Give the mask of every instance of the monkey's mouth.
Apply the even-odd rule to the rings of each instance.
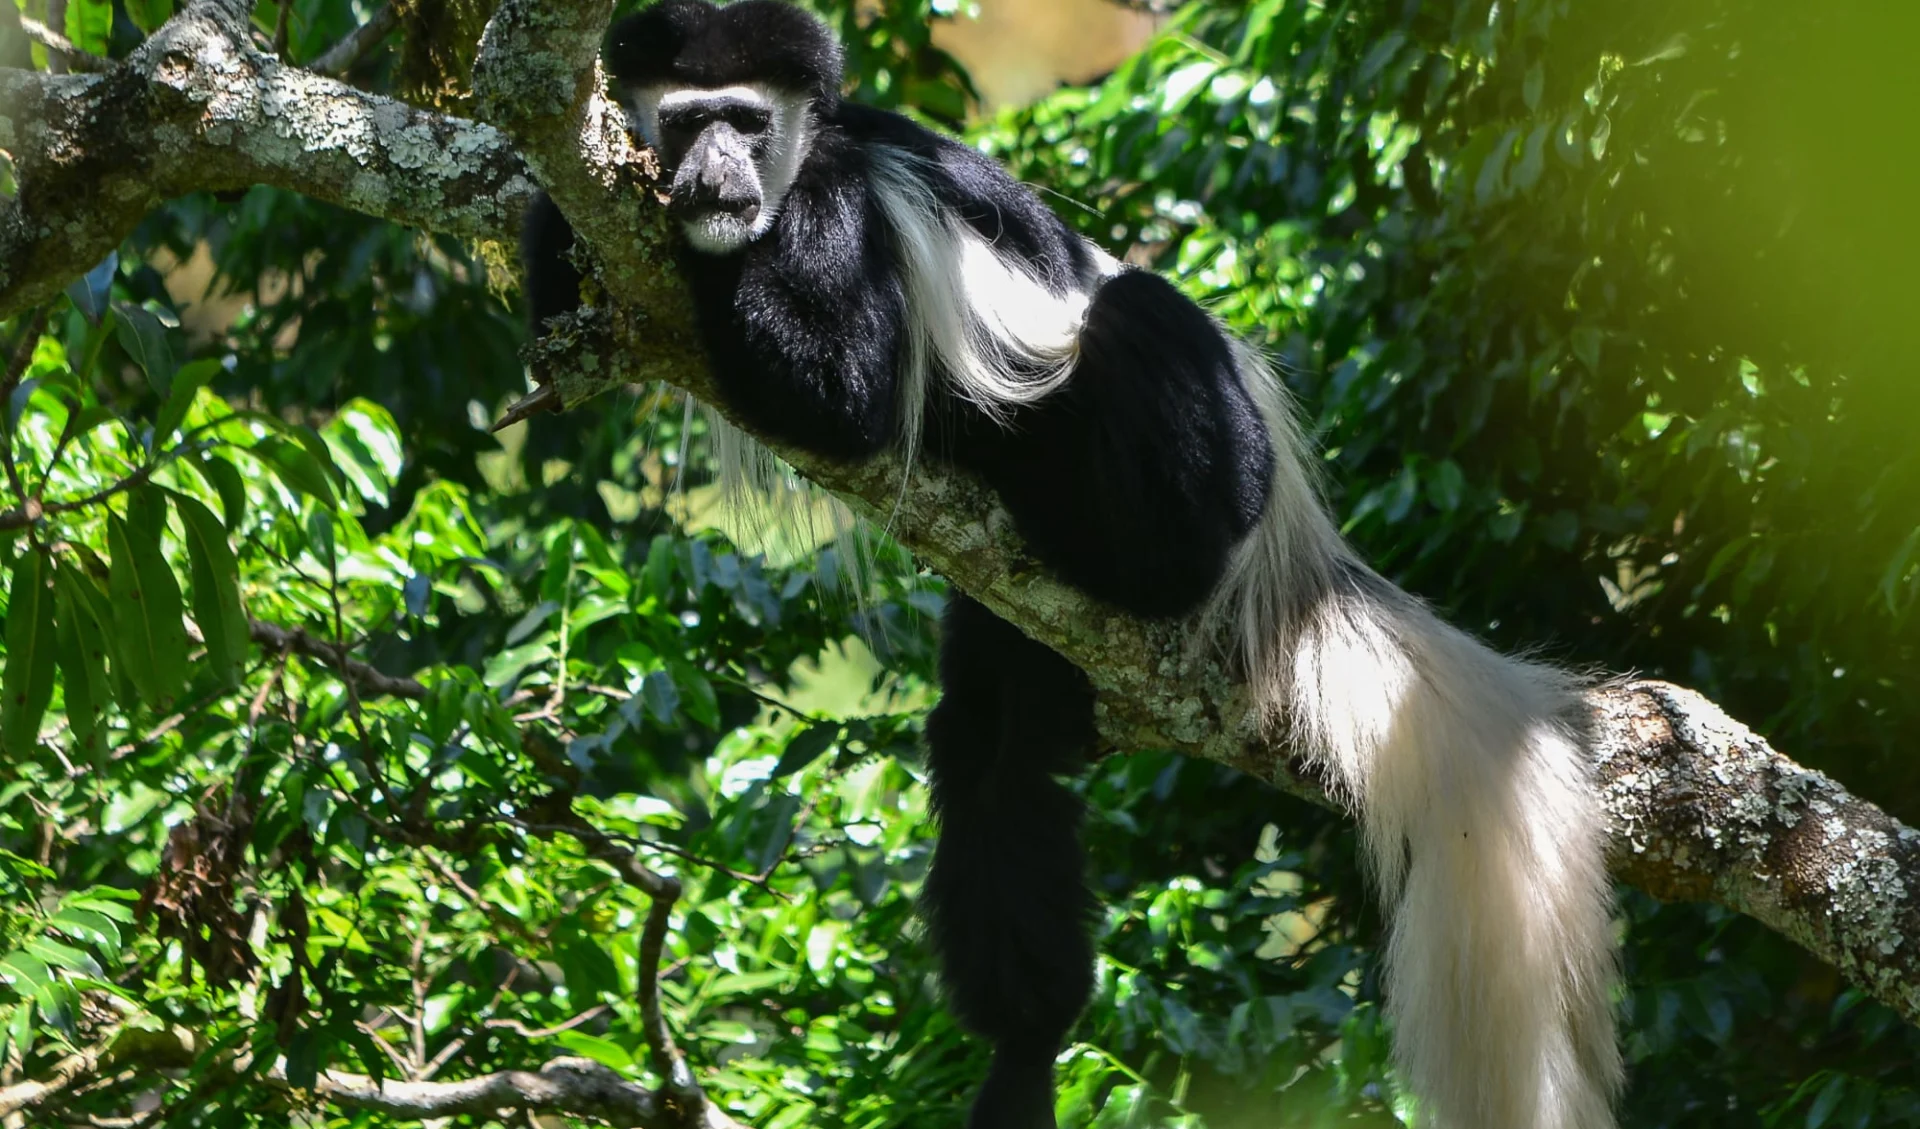
[[[725,253],[737,250],[758,235],[757,224],[761,211],[759,203],[749,203],[742,207],[723,207],[682,210],[678,218],[688,241],[697,250],[708,253]]]

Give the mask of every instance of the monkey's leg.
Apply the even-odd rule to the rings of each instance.
[[[1087,928],[1097,905],[1085,882],[1079,830],[1083,804],[1053,776],[1081,769],[1093,738],[1091,689],[1079,669],[957,592],[944,618],[941,665],[944,698],[928,719],[929,763],[940,834],[925,888],[925,908],[952,1007],[964,1024],[995,1042],[993,1064],[968,1120],[971,1129],[1054,1129],[1051,1063],[1091,992],[1093,954]]]
[[[558,208],[545,193],[541,191],[530,204],[523,221],[521,250],[525,276],[524,290],[528,303],[533,337],[543,334],[546,319],[574,311],[580,304],[581,274],[568,257],[575,243],[574,232]]]

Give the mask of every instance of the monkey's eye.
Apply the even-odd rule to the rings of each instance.
[[[771,112],[767,107],[744,104],[730,104],[720,109],[715,115],[718,120],[726,122],[742,134],[750,135],[766,132],[771,123]]]
[[[662,147],[668,154],[677,155],[685,153],[697,139],[705,124],[702,120],[686,115],[677,115],[670,118],[663,115],[660,120],[660,128]]]

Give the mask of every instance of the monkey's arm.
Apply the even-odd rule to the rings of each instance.
[[[782,205],[782,214],[772,233],[736,257],[687,254],[683,261],[716,381],[729,404],[761,433],[834,457],[857,459],[875,454],[889,444],[896,421],[895,383],[905,316],[905,296],[882,219],[871,200],[860,154],[829,136],[820,139]]]
[[[545,192],[539,192],[529,206],[522,224],[521,254],[525,275],[525,288],[534,337],[541,335],[546,319],[573,311],[580,304],[581,274],[567,256],[574,246],[574,233],[564,216]]]

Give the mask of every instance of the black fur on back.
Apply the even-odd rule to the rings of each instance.
[[[781,0],[742,0],[720,7],[706,0],[662,0],[611,27],[604,56],[614,78],[627,87],[651,85],[710,88],[758,82],[807,93],[824,109],[838,103],[843,64],[840,44],[816,17]]]

